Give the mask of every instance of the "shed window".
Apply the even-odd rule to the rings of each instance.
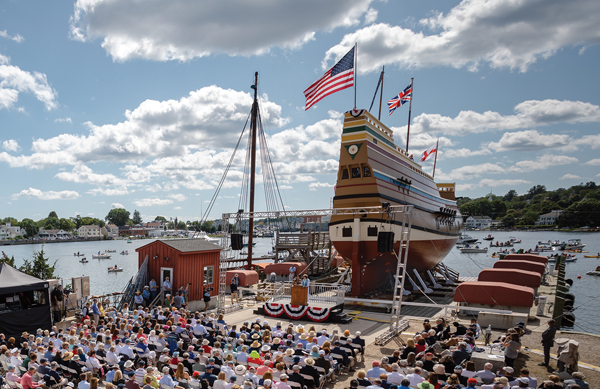
[[[342,170],[341,179],[348,179],[349,177],[348,169],[347,168],[343,168]]]
[[[213,284],[214,280],[214,266],[206,266],[208,267],[204,267],[204,285],[208,285]]]
[[[360,167],[352,167],[352,178],[360,178],[361,176]]]

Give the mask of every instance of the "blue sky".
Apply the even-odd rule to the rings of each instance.
[[[328,1],[220,1],[80,0],[76,2],[5,1],[0,8],[0,166],[3,178],[0,192],[4,216],[42,218],[54,209],[60,217],[93,215],[102,219],[113,206],[139,210],[146,221],[158,215],[186,220],[198,219],[213,193],[250,109],[253,74],[258,71],[263,121],[286,206],[293,209],[324,208],[330,206],[339,151],[342,113],[353,107],[353,90],[346,90],[326,98],[305,112],[303,91],[358,42],[358,107],[368,109],[382,65],[386,66],[383,101],[390,99],[415,77],[410,152],[418,155],[440,138],[436,181],[456,182],[458,196],[478,197],[488,193],[503,194],[512,188],[522,193],[537,183],[552,189],[598,179],[600,140],[599,48],[600,34],[600,3],[592,0],[560,1],[388,1],[366,0]],[[210,216],[237,211],[243,161],[240,157]],[[391,116],[382,113],[382,121],[394,130],[396,143],[404,146],[408,108],[405,104]],[[431,172],[433,161],[426,161],[424,169]],[[265,209],[261,198],[256,208]]]

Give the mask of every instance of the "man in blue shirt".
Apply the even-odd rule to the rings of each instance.
[[[156,281],[154,277],[153,277],[149,283],[149,288],[151,293],[151,297],[152,301],[156,298],[157,294],[158,287]]]
[[[90,389],[90,385],[88,381],[87,380],[87,375],[86,373],[82,373],[79,377],[80,377],[80,381],[78,385],[78,389]]]
[[[98,307],[97,304],[97,299],[94,299],[93,302],[91,309],[92,307],[92,312],[95,324],[98,325],[99,323],[100,312]]]
[[[217,378],[216,376],[212,374],[213,372],[213,366],[211,365],[206,365],[206,370],[204,374],[200,377],[200,380],[205,379],[209,382],[209,386],[211,386],[212,387]]]
[[[106,374],[105,381],[108,382],[112,382],[114,378],[116,371],[119,370],[119,366],[118,365],[114,365],[110,371]]]

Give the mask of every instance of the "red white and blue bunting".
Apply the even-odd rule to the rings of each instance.
[[[292,305],[288,304],[266,303],[264,306],[265,313],[272,317],[278,317],[284,315],[291,319],[297,320],[307,315],[306,319],[317,322],[321,322],[327,320],[329,317],[331,310],[330,308],[324,308],[305,306]]]

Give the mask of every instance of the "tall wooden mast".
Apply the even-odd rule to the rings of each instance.
[[[258,110],[257,90],[258,72],[255,72],[255,83],[251,86],[254,91],[254,100],[251,115],[251,156],[250,179],[250,198],[249,211],[250,213],[248,231],[248,249],[247,268],[249,271],[252,267],[253,243],[253,226],[254,222],[253,218],[255,194],[255,182],[256,160],[256,146],[257,132]]]

